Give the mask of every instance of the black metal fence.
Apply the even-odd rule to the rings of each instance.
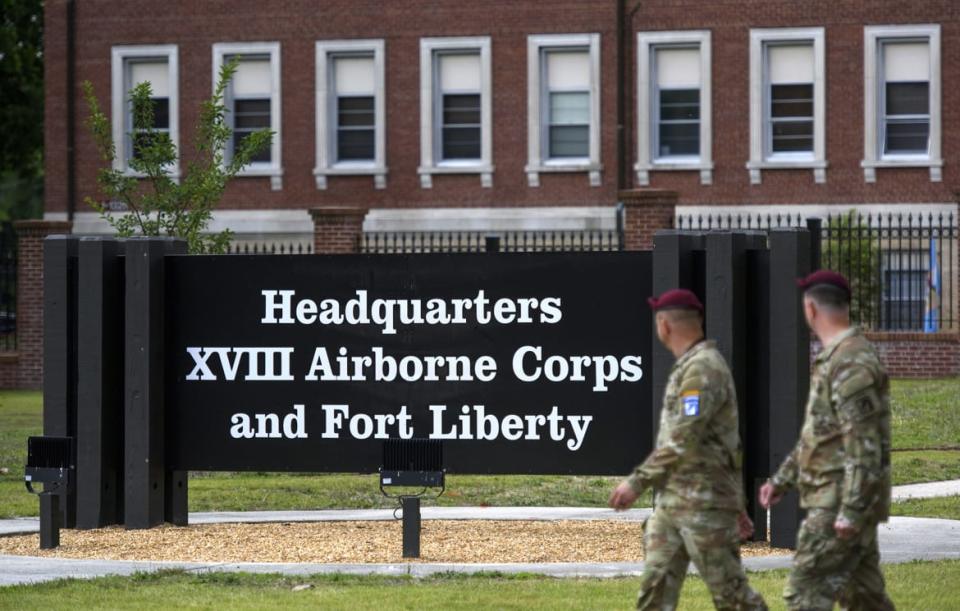
[[[228,252],[230,254],[313,254],[313,244],[300,242],[283,243],[271,242],[235,242],[230,245]]]
[[[16,332],[17,294],[17,235],[11,222],[0,223],[0,351],[12,351],[17,349]]]
[[[821,266],[843,273],[852,284],[852,318],[862,327],[872,330],[931,332],[960,329],[958,271],[958,220],[953,213],[921,214],[910,213],[864,214],[852,212],[811,219],[799,214],[751,214],[684,215],[677,218],[677,229],[702,230],[754,229],[763,231],[776,228],[807,227],[815,230],[819,226],[819,244],[815,246]]]
[[[361,240],[361,252],[375,254],[457,253],[472,252],[542,252],[565,251],[614,251],[623,249],[622,230],[612,230],[505,231],[493,232],[478,231],[428,232],[365,232]]]

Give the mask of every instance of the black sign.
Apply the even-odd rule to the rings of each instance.
[[[645,301],[651,290],[650,253],[575,253],[378,256],[179,256],[166,257],[166,461],[171,469],[372,472],[378,468],[383,439],[420,437],[444,440],[445,467],[452,473],[624,474],[649,451],[651,315]]]

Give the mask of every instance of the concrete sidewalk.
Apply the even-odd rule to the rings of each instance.
[[[426,576],[438,572],[473,573],[483,571],[497,571],[511,573],[534,573],[560,577],[607,577],[639,575],[644,563],[439,564],[433,563],[362,564],[194,563],[58,559],[2,555],[0,559],[0,586],[54,580],[67,577],[90,578],[108,575],[128,575],[136,572],[172,569],[206,572],[216,571],[233,572],[278,573],[293,575],[332,573]],[[904,517],[896,517],[880,528],[881,553],[885,563],[919,560],[960,559],[960,521]],[[443,508],[430,507],[423,510],[424,519],[561,520],[583,520],[602,519],[641,520],[651,513],[649,509],[635,509],[620,513],[605,509],[581,508],[512,508],[477,507]],[[341,511],[254,512],[195,513],[190,515],[191,524],[246,522],[278,522],[340,520],[393,520],[391,510],[345,510]],[[791,556],[745,557],[744,564],[750,570],[766,570],[790,567]],[[0,520],[0,534],[27,533],[37,532],[37,519]]]
[[[960,495],[960,480],[949,480],[944,481],[894,486],[892,490],[892,500],[895,502],[910,499],[917,499],[943,497]]]

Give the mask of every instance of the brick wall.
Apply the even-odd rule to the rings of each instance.
[[[619,197],[624,206],[624,244],[625,250],[650,250],[653,246],[653,238],[657,230],[667,229],[673,226],[677,203],[678,194],[673,191],[650,189],[639,189],[620,192]]]
[[[960,332],[924,333],[896,332],[868,332],[864,335],[874,344],[890,377],[897,378],[927,379],[960,376]],[[819,341],[812,339],[810,349],[811,364],[821,348]]]
[[[355,0],[260,2],[237,0],[228,6],[219,2],[93,0],[76,4],[76,84],[90,79],[109,113],[111,45],[172,43],[179,45],[181,137],[188,158],[200,101],[211,94],[211,44],[235,41],[279,41],[281,46],[284,189],[272,192],[268,178],[241,178],[227,188],[223,208],[310,208],[332,204],[369,207],[610,205],[616,201],[616,3],[609,0],[493,0],[483,3]],[[677,191],[683,204],[723,204],[935,202],[954,201],[950,190],[960,182],[960,72],[950,68],[960,63],[960,19],[951,0],[919,0],[910,4],[853,0],[716,0],[650,0],[639,4],[630,35],[627,168],[632,168],[635,155],[635,35],[636,31],[706,29],[712,32],[714,184],[702,186],[696,172],[652,172],[651,187]],[[927,168],[878,169],[876,183],[865,184],[860,163],[863,156],[863,29],[864,25],[940,23],[942,27],[943,182],[931,184]],[[826,31],[827,117],[827,183],[815,184],[810,170],[764,170],[761,185],[750,185],[745,163],[749,158],[749,31],[751,27],[805,27],[822,24]],[[528,187],[524,170],[527,160],[527,35],[590,32],[601,34],[601,138],[602,186],[590,188],[586,173],[543,173],[540,188]],[[493,188],[481,188],[478,175],[437,175],[431,190],[419,186],[419,41],[421,37],[490,35],[492,42],[493,90]],[[383,37],[386,43],[387,189],[377,191],[370,176],[330,176],[328,190],[316,190],[312,172],[315,162],[315,40]],[[80,92],[65,90],[65,0],[46,2],[46,211],[65,211],[65,99]],[[84,209],[81,198],[97,193],[96,174],[100,162],[83,121],[85,104],[77,102],[77,210]]]
[[[367,211],[363,208],[340,206],[314,208],[310,212],[314,222],[314,254],[345,254],[359,252],[363,221]]]
[[[900,378],[936,378],[960,376],[960,333],[868,333],[867,337],[874,342],[891,377]]]
[[[17,307],[17,352],[0,355],[0,388],[39,389],[42,384],[43,349],[43,242],[47,235],[71,232],[71,223],[33,220],[15,222],[14,226],[18,234]]]

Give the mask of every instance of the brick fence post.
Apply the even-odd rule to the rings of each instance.
[[[676,191],[653,189],[637,189],[619,191],[619,198],[624,206],[624,249],[629,251],[640,250],[650,250],[653,246],[653,237],[657,230],[673,228],[678,196]]]
[[[45,237],[55,234],[71,234],[72,223],[67,221],[24,220],[13,223],[18,236],[17,303],[17,317],[16,328],[17,334],[18,370],[16,388],[39,389],[42,385],[43,343],[43,245]]]
[[[348,206],[328,206],[310,209],[310,213],[314,223],[314,253],[319,254],[343,254],[360,252],[360,242],[362,235],[362,226],[368,209]]]

